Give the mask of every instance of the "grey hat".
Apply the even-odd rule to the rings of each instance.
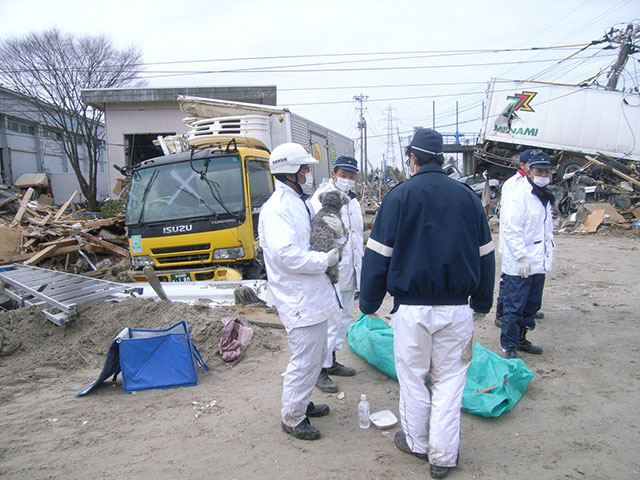
[[[431,129],[420,129],[415,132],[408,150],[414,150],[426,153],[432,155],[440,155],[444,153],[443,148],[443,140],[441,134]]]

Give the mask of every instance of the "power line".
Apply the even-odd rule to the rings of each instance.
[[[147,79],[165,77],[188,76],[196,75],[238,73],[307,73],[330,72],[372,71],[406,70],[425,69],[465,68],[472,67],[481,67],[501,65],[519,65],[535,63],[541,63],[556,62],[562,59],[542,59],[538,60],[525,60],[505,62],[493,62],[479,63],[426,65],[408,66],[374,67],[344,68],[294,69],[249,69],[209,70],[174,72],[152,72],[154,75],[141,75],[141,78]],[[161,73],[157,75],[154,73]]]

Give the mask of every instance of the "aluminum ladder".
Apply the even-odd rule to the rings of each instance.
[[[7,296],[16,301],[22,306],[39,306],[46,318],[59,326],[65,327],[77,313],[76,305],[116,294],[134,290],[131,286],[114,282],[91,278],[73,274],[18,264],[14,264],[3,268],[0,272],[0,288]]]

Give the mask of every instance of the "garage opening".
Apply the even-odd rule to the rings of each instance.
[[[159,146],[155,146],[153,142],[160,135],[162,136],[175,135],[175,132],[162,132],[160,133],[138,134],[131,134],[125,135],[125,156],[128,166],[134,166],[145,160],[163,155],[163,151]]]

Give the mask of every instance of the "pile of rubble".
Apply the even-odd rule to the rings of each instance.
[[[636,164],[624,165],[610,158],[586,156],[585,164],[569,172],[565,172],[555,191],[557,212],[563,215],[560,219],[558,226],[559,232],[594,233],[601,228],[612,228],[618,230],[635,230],[640,226],[640,173]]]
[[[124,214],[120,214],[104,219],[100,213],[90,213],[83,209],[78,209],[73,201],[78,192],[73,193],[65,203],[59,207],[43,204],[31,199],[34,192],[30,189],[22,193],[11,190],[0,190],[0,265],[19,263],[94,277],[114,279],[120,281],[127,281],[126,271],[129,267],[129,254],[127,248],[127,239],[124,233]]]

